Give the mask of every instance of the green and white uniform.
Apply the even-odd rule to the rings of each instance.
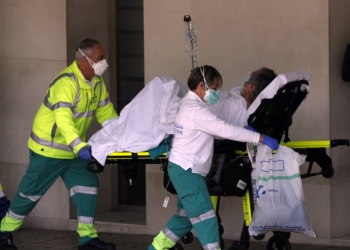
[[[240,127],[236,127],[221,120],[214,114],[210,110],[207,104],[204,103],[196,93],[189,91],[185,97],[183,98],[179,107],[179,111],[175,119],[174,138],[170,154],[168,168],[169,176],[178,194],[178,200],[177,205],[178,213],[172,217],[161,231],[154,239],[148,250],[160,250],[169,249],[173,247],[177,241],[193,228],[197,235],[204,250],[220,250],[220,239],[216,214],[213,207],[205,180],[206,176],[210,170],[213,154],[214,138],[215,136],[243,142],[251,142],[258,143],[260,135],[259,134]]]

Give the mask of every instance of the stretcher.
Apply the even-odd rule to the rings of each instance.
[[[280,141],[280,144],[291,148],[301,154],[306,155],[306,161],[309,165],[306,173],[301,173],[301,178],[306,178],[321,175],[325,178],[331,178],[334,174],[334,170],[331,159],[326,152],[326,148],[333,148],[339,146],[349,146],[349,139],[327,140],[303,141],[290,141],[288,133],[288,129],[292,123],[292,116],[306,97],[307,93],[303,90],[303,86],[308,85],[307,81],[303,80],[289,83],[282,87],[272,99],[264,99],[256,111],[249,117],[248,124],[255,128],[258,132],[269,135]],[[224,230],[219,213],[220,197],[227,195],[222,181],[228,169],[234,169],[240,164],[245,164],[249,165],[249,159],[247,153],[245,144],[231,141],[224,140],[215,142],[212,166],[207,178],[208,187],[217,216],[219,223],[219,231],[221,239],[221,249],[225,249],[222,237]],[[167,164],[167,154],[165,153],[153,160],[149,152],[140,152],[136,153],[128,152],[115,152],[107,156],[106,164],[110,164],[131,165],[139,163],[146,164],[161,164],[161,169],[164,170],[164,185],[170,193],[176,193],[169,181],[166,170]],[[252,184],[248,183],[247,188],[242,196],[244,220],[240,239],[236,241],[230,246],[229,250],[244,250],[249,249],[250,241],[250,236],[248,230],[249,225],[252,219],[252,215],[254,208]],[[287,250],[292,248],[289,241],[290,232],[272,232],[275,234],[267,241],[267,249]],[[94,166],[88,166],[89,170],[97,173],[103,171],[103,166],[95,162]],[[192,242],[193,236],[190,231],[181,239],[184,244],[188,244]],[[173,249],[183,249],[181,244],[177,243]],[[257,240],[262,240],[265,235],[253,236]],[[315,162],[321,168],[317,170],[313,169]]]

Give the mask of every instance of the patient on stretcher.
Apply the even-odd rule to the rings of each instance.
[[[121,112],[119,117],[110,123],[104,125],[103,129],[99,130],[89,139],[88,143],[92,148],[92,156],[103,166],[108,155],[114,152],[120,152],[127,151],[136,153],[150,150],[157,147],[163,140],[174,133],[174,122],[177,109],[181,99],[187,92],[189,88],[170,76],[163,76],[152,79],[140,92]],[[246,126],[249,115],[253,113],[259,106],[262,99],[271,98],[275,95],[279,88],[290,82],[298,80],[308,80],[308,76],[304,71],[300,70],[277,75],[271,70],[264,67],[253,72],[245,82],[243,87],[237,87],[229,91],[220,91],[219,96],[219,100],[216,104],[211,106],[211,110],[221,119],[236,126]]]
[[[229,91],[220,91],[219,96],[219,101],[210,107],[213,113],[214,113],[221,119],[235,126],[247,126],[248,117],[259,107],[262,99],[270,99],[277,93],[278,89],[285,85],[286,83],[299,80],[308,80],[308,76],[305,72],[301,70],[289,72],[282,74],[276,75],[273,70],[263,67],[253,72],[246,80],[243,87],[236,87]]]

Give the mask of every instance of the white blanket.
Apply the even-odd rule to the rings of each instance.
[[[92,148],[92,155],[100,164],[104,165],[107,155],[113,152],[120,152],[127,151],[135,153],[148,150],[156,147],[170,134],[174,134],[174,123],[180,99],[189,91],[187,87],[170,76],[156,77],[149,82],[128,105],[124,107],[120,114],[119,118],[114,120],[97,132],[89,139],[88,143]]]

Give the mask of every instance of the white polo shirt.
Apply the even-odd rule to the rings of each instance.
[[[209,172],[211,165],[213,153],[214,137],[219,137],[237,141],[259,143],[260,134],[248,130],[242,127],[237,127],[220,120],[216,115],[211,112],[208,105],[204,103],[196,93],[189,91],[185,97],[181,101],[177,115],[175,119],[174,138],[169,161],[170,161],[180,166],[185,170],[191,168],[193,173],[197,173],[205,177]]]

